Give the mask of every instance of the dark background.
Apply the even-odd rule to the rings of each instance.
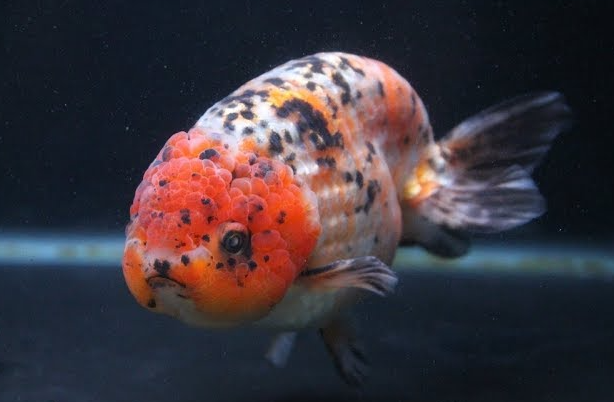
[[[318,51],[341,50],[379,58],[394,67],[414,85],[427,106],[436,132],[442,134],[467,116],[495,102],[523,92],[546,89],[564,92],[577,117],[574,129],[560,137],[535,176],[549,201],[549,212],[534,225],[536,233],[589,240],[611,235],[614,221],[612,104],[614,44],[610,11],[598,1],[520,1],[506,2],[428,1],[364,2],[352,0],[329,2],[254,1],[130,2],[125,1],[85,2],[67,1],[10,1],[3,6],[0,159],[0,228],[53,228],[121,231],[127,220],[130,202],[143,172],[170,134],[189,128],[207,108],[246,81],[287,60]]]

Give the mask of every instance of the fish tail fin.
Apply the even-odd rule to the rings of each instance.
[[[404,240],[422,244],[426,249],[439,255],[452,257],[464,254],[468,248],[467,232],[489,233],[507,230],[523,224],[541,215],[545,210],[545,202],[531,177],[532,172],[559,133],[570,125],[571,113],[562,95],[553,91],[519,96],[485,110],[461,123],[438,142],[432,142],[425,148],[409,178],[405,181],[403,191]]]

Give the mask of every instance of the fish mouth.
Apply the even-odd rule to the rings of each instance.
[[[185,292],[186,285],[179,281],[173,279],[166,276],[157,275],[149,278],[146,281],[148,285],[154,292],[163,289],[166,291],[171,290],[175,290],[175,295],[181,298],[187,299],[188,297]]]

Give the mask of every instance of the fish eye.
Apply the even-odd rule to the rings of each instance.
[[[243,251],[247,243],[247,235],[245,232],[236,230],[229,230],[223,237],[222,242],[222,246],[224,250],[231,254],[238,254]]]

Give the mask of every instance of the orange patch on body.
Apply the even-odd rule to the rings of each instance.
[[[413,174],[405,184],[403,191],[404,198],[412,207],[416,207],[424,200],[431,196],[441,185],[436,179],[437,176],[425,158],[423,158],[416,167]]]

